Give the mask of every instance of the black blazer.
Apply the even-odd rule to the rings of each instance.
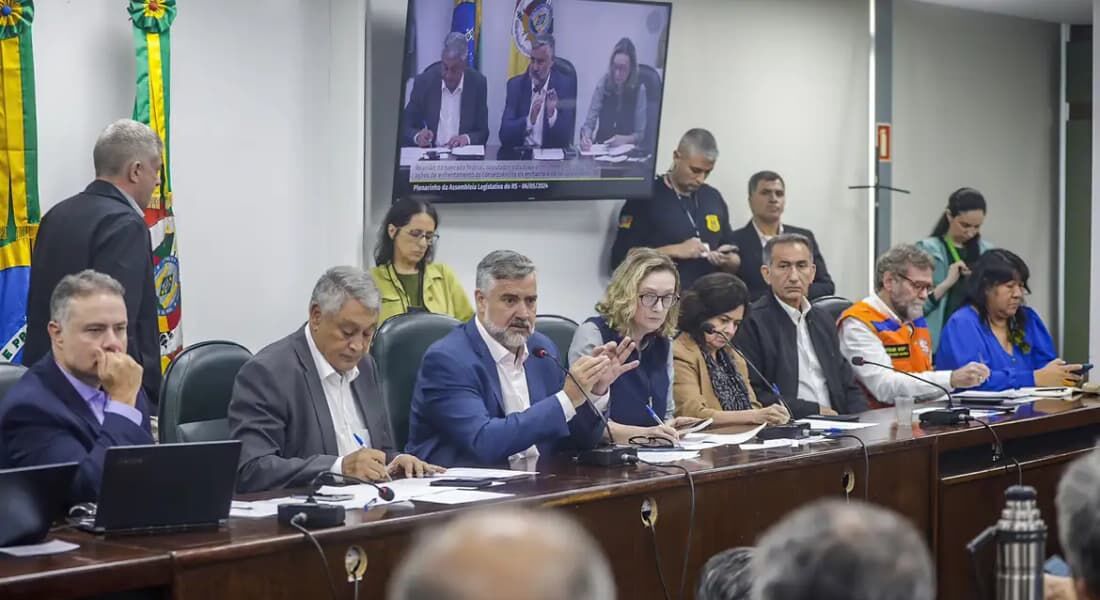
[[[83,192],[63,201],[48,211],[41,221],[32,258],[27,309],[27,336],[23,359],[26,365],[34,364],[51,350],[48,328],[50,296],[62,277],[90,268],[115,278],[124,286],[128,322],[127,351],[144,369],[143,388],[152,403],[157,404],[161,378],[160,348],[157,315],[158,300],[154,288],[153,258],[150,235],[144,220],[114,185],[106,181],[95,180]]]
[[[436,138],[434,145],[446,144],[447,140],[438,140],[438,129],[442,90],[442,77],[440,63],[435,63],[415,77],[409,101],[404,111],[402,139],[405,146],[416,146],[414,139],[417,132],[424,128],[425,123]],[[486,78],[475,70],[467,68],[464,75],[459,127],[459,134],[469,135],[471,145],[485,145],[489,132],[487,105],[487,85]]]
[[[750,299],[754,301],[770,292],[770,287],[761,274],[763,243],[751,220],[742,228],[732,232],[733,243],[738,246],[742,264],[737,274],[746,284],[750,293]],[[811,299],[835,294],[835,286],[828,272],[827,267],[813,232],[807,229],[783,224],[783,232],[800,234],[808,238],[811,243],[814,262],[816,266],[816,274],[807,295]]]
[[[290,487],[304,487],[319,473],[330,469],[339,456],[334,425],[318,372],[302,328],[264,348],[245,364],[237,374],[228,410],[228,419],[232,438],[242,441],[237,488],[243,493]],[[388,463],[396,454],[387,425],[388,421],[375,378],[375,367],[370,355],[365,355],[358,365],[359,375],[350,386],[370,436],[371,447],[385,452]]]
[[[526,131],[532,100],[532,79],[528,71],[508,80],[506,87],[506,96],[505,105],[498,134],[502,148],[513,148],[526,145]],[[542,148],[568,148],[573,145],[576,114],[576,99],[577,91],[573,81],[561,72],[553,69],[545,86],[556,91],[558,98],[558,113],[553,126],[544,117],[542,141]]]
[[[753,303],[734,340],[736,346],[761,370],[768,380],[776,384],[784,400],[797,418],[818,413],[820,407],[816,402],[798,399],[798,359],[796,327],[775,296],[770,293]],[[862,391],[855,382],[851,367],[839,350],[839,341],[835,323],[831,316],[822,309],[814,307],[806,315],[811,341],[825,375],[832,408],[841,414],[852,414],[868,410],[868,403]],[[758,399],[765,405],[775,403],[775,397],[766,383],[752,370],[750,380]]]

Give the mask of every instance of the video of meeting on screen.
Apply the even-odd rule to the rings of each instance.
[[[438,202],[460,202],[648,198],[655,171],[655,151],[660,122],[670,9],[669,3],[626,0],[409,0],[395,158],[393,198],[416,196]]]

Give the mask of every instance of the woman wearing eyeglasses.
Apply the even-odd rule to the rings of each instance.
[[[675,428],[694,424],[699,419],[678,419],[673,417],[671,336],[676,321],[679,283],[678,273],[670,258],[652,249],[635,247],[615,270],[603,298],[595,307],[598,315],[587,320],[578,327],[569,349],[570,364],[579,357],[589,355],[594,348],[611,342],[636,345],[636,349],[627,361],[637,366],[620,376],[611,386],[606,405],[597,407],[608,415],[612,435],[616,443],[671,443],[679,439]]]
[[[453,271],[444,264],[431,262],[435,245],[439,238],[437,233],[438,217],[435,208],[424,200],[404,199],[393,204],[386,215],[379,232],[375,252],[376,266],[371,272],[381,294],[380,324],[390,317],[408,312],[424,311],[450,315],[462,321],[472,318],[473,310],[466,294]]]
[[[680,333],[673,343],[675,376],[674,393],[677,415],[713,419],[715,425],[743,424],[785,424],[791,416],[779,402],[762,408],[751,385],[745,360],[727,346],[745,317],[749,296],[747,286],[734,275],[720,272],[706,275],[698,279],[684,295],[679,318]]]

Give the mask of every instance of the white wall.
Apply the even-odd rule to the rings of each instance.
[[[953,190],[965,185],[983,191],[990,208],[982,232],[985,238],[1020,255],[1030,267],[1032,295],[1029,301],[1053,330],[1056,320],[1057,234],[1059,28],[1056,24],[903,0],[896,0],[894,11],[894,186],[913,190],[911,196],[894,195],[892,241],[914,241],[928,236]]]
[[[678,0],[672,10],[664,113],[662,117],[658,169],[666,169],[678,136],[689,127],[704,126],[715,132],[722,154],[710,182],[725,195],[735,227],[747,221],[749,215],[744,187],[751,173],[765,168],[780,171],[788,182],[787,222],[815,229],[841,294],[856,297],[866,293],[867,233],[866,194],[847,191],[847,185],[867,182],[867,137],[868,3],[864,0],[799,0],[779,3],[767,0]],[[620,201],[449,205],[440,208],[442,242],[436,258],[452,265],[471,294],[476,262],[494,248],[511,248],[529,255],[540,268],[540,310],[580,318],[590,315],[606,281],[607,254]],[[403,46],[404,2],[375,0],[371,5],[370,183],[370,214],[375,224],[382,218],[390,201],[398,105],[392,88],[401,78],[400,56]],[[556,36],[566,35],[556,26]]]
[[[180,254],[185,344],[215,338],[236,340],[255,350],[304,323],[309,293],[319,273],[332,264],[360,264],[363,209],[365,38],[366,0],[190,0],[182,4],[172,31],[172,164]],[[38,3],[34,27],[40,156],[40,185],[43,210],[82,189],[92,179],[91,150],[98,131],[111,120],[131,115],[134,91],[134,60],[131,29],[124,10],[114,4],[99,2]]]

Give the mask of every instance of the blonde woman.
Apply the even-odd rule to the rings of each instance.
[[[675,429],[698,421],[694,418],[673,419],[671,336],[677,321],[679,294],[679,277],[675,265],[667,256],[648,248],[634,248],[616,269],[602,299],[596,306],[597,316],[590,318],[578,327],[569,349],[570,364],[579,357],[589,355],[593,348],[612,342],[620,345],[634,343],[637,349],[628,359],[638,366],[621,375],[610,387],[607,404],[599,407],[609,418],[614,441],[621,443],[642,439],[661,438],[672,441],[679,439]]]

